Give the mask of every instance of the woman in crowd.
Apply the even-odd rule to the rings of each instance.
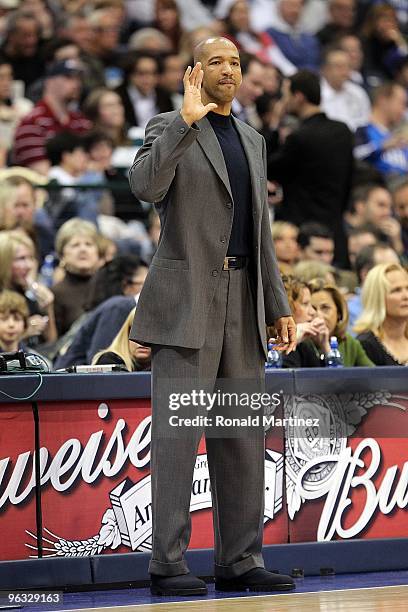
[[[407,55],[408,49],[408,45],[400,29],[396,13],[393,7],[384,2],[380,4],[374,4],[367,13],[366,19],[361,30],[363,43],[364,58],[363,71],[370,84],[377,85],[382,81],[393,78],[392,65],[396,58]]]
[[[287,268],[287,273],[291,273],[292,266],[298,261],[299,255],[299,246],[297,241],[298,229],[295,225],[289,222],[282,221],[278,221],[273,223],[271,227],[272,231],[272,236],[274,243],[277,259],[281,269]]]
[[[95,130],[102,131],[109,136],[115,146],[126,146],[130,144],[127,134],[127,129],[125,123],[125,113],[123,104],[121,98],[117,93],[106,88],[96,88],[88,95],[83,104],[83,112],[93,124]]]
[[[129,336],[135,313],[135,308],[133,308],[116,336],[110,345],[105,349],[97,353],[92,360],[92,364],[112,364],[124,366],[130,372],[150,370],[151,358],[151,349],[129,340]]]
[[[310,290],[307,284],[293,276],[283,276],[283,280],[289,303],[293,317],[297,325],[297,349],[288,355],[283,355],[282,367],[286,368],[307,367],[318,367],[322,365],[316,346],[325,343],[328,337],[328,330],[324,320],[320,317],[316,317],[316,312],[312,304]]]
[[[25,334],[28,346],[37,346],[42,343],[50,343],[55,341],[57,336],[54,311],[54,297],[51,291],[37,279],[38,273],[38,262],[36,258],[34,242],[22,231],[18,230],[0,232],[0,290],[7,289],[13,290],[25,297],[30,314],[27,328]]]
[[[180,18],[179,9],[176,0],[156,0],[155,7],[155,21],[154,26],[161,32],[166,35],[171,42],[173,50],[177,52],[179,49],[180,40],[183,32],[180,22]]]
[[[54,304],[57,329],[59,336],[63,335],[83,312],[89,297],[92,277],[100,265],[100,257],[98,245],[98,232],[92,223],[77,218],[73,218],[63,224],[57,233],[55,245],[60,264],[65,273],[65,277],[52,288],[55,298]]]
[[[58,346],[59,354],[55,363],[56,368],[65,368],[70,366],[90,363],[94,355],[103,348],[110,344],[136,302],[147,274],[147,267],[136,255],[119,255],[106,264],[96,272],[92,285],[92,292],[86,312],[60,341]]]
[[[311,292],[311,300],[317,316],[323,319],[327,327],[327,334],[322,341],[315,344],[322,360],[330,349],[330,337],[337,336],[339,350],[343,361],[344,366],[372,366],[373,364],[365,352],[359,341],[346,332],[348,321],[348,311],[347,304],[343,296],[337,287],[325,284],[324,281],[312,281],[309,285]]]
[[[361,343],[370,359],[377,365],[408,365],[408,273],[400,264],[378,264],[369,271],[363,285],[362,294],[363,311],[356,323],[354,329],[358,335],[358,339]]]

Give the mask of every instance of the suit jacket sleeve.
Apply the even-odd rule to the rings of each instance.
[[[195,140],[200,131],[198,127],[189,127],[178,112],[173,118],[166,115],[158,115],[151,119],[146,128],[144,144],[138,151],[129,173],[129,179],[132,192],[138,199],[152,203],[161,201],[165,196],[174,178],[178,162],[184,153]]]
[[[266,178],[267,174],[266,161],[266,146],[263,138],[263,156],[264,168],[265,190],[265,201],[262,208],[261,235],[261,270],[264,295],[265,313],[266,325],[272,325],[275,320],[283,316],[291,316],[291,310],[288,302],[286,292],[281,277],[273,243],[269,219],[267,200]]]

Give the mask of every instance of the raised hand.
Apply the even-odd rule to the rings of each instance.
[[[186,123],[191,126],[194,122],[199,120],[205,116],[208,112],[217,108],[217,104],[213,103],[203,104],[201,97],[201,87],[203,79],[203,71],[201,68],[201,63],[198,61],[192,70],[190,65],[186,70],[183,78],[184,90],[184,95],[182,107],[180,113]]]

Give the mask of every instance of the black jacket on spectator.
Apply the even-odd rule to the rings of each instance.
[[[367,355],[376,366],[395,366],[404,365],[392,357],[386,350],[384,346],[371,330],[357,336],[357,340],[359,340]]]
[[[310,221],[321,222],[333,230],[335,239],[335,263],[340,267],[348,267],[347,245],[342,216],[347,206],[351,187],[353,168],[353,135],[344,123],[327,118],[324,113],[317,113],[302,121],[301,125],[289,135],[283,145],[279,148],[277,134],[275,140],[275,151],[270,142],[268,160],[268,179],[277,181],[283,186],[284,202],[277,211],[276,218],[289,221],[297,225]]]
[[[117,334],[130,312],[135,306],[135,301],[134,297],[119,296],[113,296],[100,304],[86,315],[83,323],[77,332],[71,344],[68,349],[64,354],[60,354],[54,365],[55,369],[66,368],[73,365],[79,365],[90,364],[94,355],[109,346]]]
[[[139,121],[132,102],[127,90],[127,84],[123,83],[115,89],[116,93],[120,96],[124,106],[126,123],[130,127],[139,125]],[[161,88],[156,88],[156,95],[157,113],[168,112],[174,110],[170,95]]]

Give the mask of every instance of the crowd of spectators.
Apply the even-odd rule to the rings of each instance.
[[[156,114],[181,108],[183,71],[192,61],[194,46],[210,36],[226,36],[240,49],[243,80],[232,108],[233,114],[259,131],[265,138],[268,158],[268,209],[277,256],[298,329],[298,349],[284,360],[284,367],[309,367],[322,364],[331,336],[336,334],[346,366],[408,364],[408,0],[87,0],[13,0],[0,4],[0,350],[11,351],[19,347],[43,354],[56,369],[86,363],[115,363],[133,371],[149,368],[150,351],[126,340],[137,300],[160,236],[160,222],[152,204],[135,200],[128,186],[127,173],[150,119]]]

